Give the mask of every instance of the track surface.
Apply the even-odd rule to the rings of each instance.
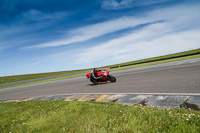
[[[98,85],[94,85],[90,83],[91,82],[85,78],[87,77],[81,77],[50,82],[18,87],[11,88],[0,90],[0,100],[21,98],[28,97],[33,97],[45,95],[63,94],[76,93],[200,93],[200,60],[192,63],[191,62],[181,63],[180,62],[176,63],[170,63],[159,65],[145,67],[127,70],[124,70],[116,72],[111,72],[117,79],[117,83],[103,83]]]

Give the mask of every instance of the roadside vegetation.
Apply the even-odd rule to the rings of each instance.
[[[153,62],[145,63],[134,65],[130,65],[122,67],[118,67],[113,69],[110,69],[110,71],[116,71],[128,69],[140,67],[146,66],[155,65],[166,63],[178,61],[192,59],[196,58],[200,58],[200,54],[196,55],[189,56],[178,58],[165,60]]]
[[[81,73],[83,74],[79,74],[67,76],[61,77],[50,79],[43,80],[32,82],[25,83],[21,84],[12,85],[3,87],[0,87],[0,89],[10,88],[11,87],[15,87],[27,85],[35,84],[47,82],[51,82],[52,81],[65,79],[69,78],[73,78],[77,77],[84,76],[87,74],[85,73]]]
[[[128,62],[112,65],[109,67],[116,67],[120,66],[133,64],[140,63],[148,61],[161,60],[167,58],[173,58],[174,57],[187,55],[192,54],[199,53],[200,55],[200,49],[194,49],[196,50],[191,50],[183,52],[172,54],[162,56],[156,57],[145,59],[143,59],[135,61]]]
[[[157,132],[177,132],[190,133],[188,132],[196,133],[200,131],[200,112],[181,108],[170,108],[172,109],[164,108],[165,109],[160,108],[146,107],[138,105],[130,106],[123,105],[119,104],[99,102],[91,102],[93,101],[84,102],[72,101],[74,102],[64,101],[31,101],[27,102],[14,102],[0,103],[0,133],[29,132],[46,132],[50,133],[61,132],[84,132],[107,133],[107,132],[114,133],[119,132],[130,133],[135,132],[140,133]]]
[[[27,80],[42,78],[54,76],[69,74],[82,72],[85,71],[92,70],[90,69],[84,69],[80,70],[66,71],[55,72],[45,73],[32,74],[20,75],[10,76],[0,77],[0,84],[15,82]]]
[[[185,55],[191,54],[200,53],[200,49],[194,49],[196,50],[192,50],[174,54],[168,55],[152,58],[135,61],[118,64],[109,66],[105,66],[101,68],[115,67],[117,67],[109,70],[111,71],[115,71],[127,69],[139,67],[153,65],[165,63],[177,61],[191,59],[196,58],[200,58],[200,54],[183,57],[178,58],[170,59],[159,61],[155,61],[147,63],[138,64],[134,65],[131,65],[128,64],[130,64],[139,63],[147,61],[157,60],[165,58],[180,56]],[[24,75],[20,75],[10,76],[0,77],[0,84],[16,82],[21,81],[35,79],[48,77],[62,75],[76,73],[92,70],[90,69],[83,69],[81,70],[65,71],[46,73],[30,74]],[[44,80],[28,83],[15,85],[3,87],[0,87],[0,89],[25,85],[39,83],[44,82],[48,82],[50,81],[63,79],[76,77],[85,75],[87,73],[82,73],[84,74],[78,74],[69,76],[65,76],[57,78],[50,79]],[[130,65],[128,66],[122,67],[118,67],[124,65]]]

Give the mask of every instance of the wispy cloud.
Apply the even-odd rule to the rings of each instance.
[[[200,17],[198,15],[199,9],[194,6],[190,7],[181,6],[179,7],[169,8],[155,11],[151,12],[145,19],[151,19],[155,20],[160,19],[164,20],[161,22],[150,24],[146,26],[139,30],[133,32],[125,36],[115,39],[109,41],[90,48],[81,51],[85,51],[87,52],[82,52],[78,54],[76,62],[79,64],[92,63],[96,62],[99,60],[104,60],[104,65],[111,64],[114,62],[116,63],[151,57],[156,56],[173,53],[200,47],[200,36],[199,38],[200,32],[200,26],[198,22],[200,21]]]
[[[49,42],[38,44],[31,46],[25,47],[25,49],[36,48],[52,47],[66,45],[73,43],[86,41],[91,39],[97,37],[121,30],[144,24],[151,23],[159,21],[168,21],[170,26],[170,21],[172,21],[175,23],[171,23],[175,26],[181,28],[179,29],[189,26],[194,26],[195,23],[193,25],[194,18],[199,19],[198,14],[199,10],[197,9],[191,9],[194,7],[187,6],[189,7],[183,6],[177,6],[179,7],[175,7],[157,10],[150,12],[146,14],[141,14],[141,16],[139,17],[130,16],[128,17],[123,17],[116,19],[87,26],[72,30],[67,34],[73,37],[70,37],[66,35],[66,39],[60,39],[50,42]],[[188,15],[183,15],[183,14],[187,14]]]
[[[90,39],[104,35],[110,33],[124,29],[136,26],[140,24],[147,23],[151,20],[145,20],[138,18],[137,19],[134,17],[124,17],[104,22],[91,25],[87,26],[72,30],[68,33],[71,37],[72,36],[71,38],[63,39],[56,40],[56,41],[39,44],[28,47],[25,48],[38,48],[49,47],[67,45],[73,43],[85,41]]]
[[[114,0],[104,0],[102,3],[102,8],[105,9],[115,9],[113,10],[118,9],[122,9],[132,7],[132,5],[134,1],[135,0],[123,0],[119,2],[120,1]]]
[[[60,12],[44,13],[40,11],[31,9],[24,13],[19,15],[18,19],[7,25],[0,25],[0,30],[3,32],[0,32],[0,45],[3,45],[8,48],[11,47],[21,46],[24,44],[28,44],[28,45],[35,40],[36,40],[34,37],[36,36],[35,33],[39,30],[41,30],[45,28],[50,27],[54,25],[69,15],[69,13],[65,12]],[[39,38],[37,38],[38,41]]]
[[[34,66],[39,64],[43,62],[41,61],[33,63],[32,62],[31,66]]]
[[[200,42],[200,38],[199,37],[200,31],[198,30],[191,30],[180,32],[173,32],[172,28],[171,31],[167,28],[165,24],[153,24],[153,25],[146,27],[142,30],[138,32],[135,32],[123,37],[116,39],[114,39],[106,43],[100,44],[97,46],[92,47],[88,49],[83,49],[84,52],[78,53],[76,63],[79,64],[84,64],[91,63],[93,64],[99,60],[104,60],[104,65],[111,64],[114,62],[117,63],[123,62],[145,58],[158,56],[173,53],[191,49],[194,48],[199,48],[200,46],[198,42]]]
[[[147,5],[149,6],[154,4],[163,3],[161,2],[171,1],[169,0],[123,0],[119,1],[115,0],[104,0],[102,3],[101,7],[104,9],[109,10],[117,10],[121,9],[130,8],[141,6],[147,6]]]
[[[22,17],[22,19],[32,21],[38,21],[40,22],[46,20],[55,20],[60,19],[67,16],[68,15],[70,14],[66,12],[58,12],[48,13],[44,13],[40,11],[32,9],[22,14],[23,19]]]

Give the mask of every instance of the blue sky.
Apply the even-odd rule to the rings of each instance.
[[[0,0],[0,76],[48,72],[69,70],[89,68],[108,65],[130,61],[152,57],[174,53],[192,49],[200,48],[200,0]]]

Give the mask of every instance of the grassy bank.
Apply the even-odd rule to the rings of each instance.
[[[192,54],[199,53],[200,51],[200,49],[194,49],[196,50],[191,50],[183,52],[172,54],[162,56],[150,58],[140,60],[128,62],[118,64],[112,65],[109,67],[114,67],[126,65],[138,63],[149,61],[159,60],[162,59],[174,57],[188,55],[188,54]]]
[[[198,55],[196,55],[184,57],[172,59],[160,61],[153,62],[145,63],[134,65],[127,66],[123,67],[120,67],[109,70],[111,71],[116,71],[128,69],[140,67],[146,66],[155,65],[166,63],[178,61],[192,59],[196,58],[200,58],[200,54]]]
[[[85,71],[92,70],[90,69],[84,69],[80,70],[66,71],[55,72],[45,73],[32,74],[20,75],[10,76],[0,77],[0,84],[15,82],[27,80],[42,78],[54,76],[69,74],[82,72]]]
[[[98,133],[111,132],[125,132],[129,133],[134,132],[140,133],[155,132],[181,132],[186,133],[191,132],[196,133],[200,131],[200,112],[183,109],[179,108],[167,109],[151,108],[140,106],[127,106],[118,104],[97,102],[78,102],[56,101],[29,101],[31,102],[8,103],[0,103],[0,133],[17,132],[53,132],[94,132]]]
[[[10,88],[11,87],[15,87],[27,85],[35,84],[47,82],[51,82],[52,81],[65,79],[69,78],[73,78],[77,77],[84,76],[87,74],[85,73],[81,73],[83,74],[79,74],[68,76],[67,76],[56,78],[44,80],[32,82],[21,84],[13,85],[2,87],[0,87],[0,89]]]

